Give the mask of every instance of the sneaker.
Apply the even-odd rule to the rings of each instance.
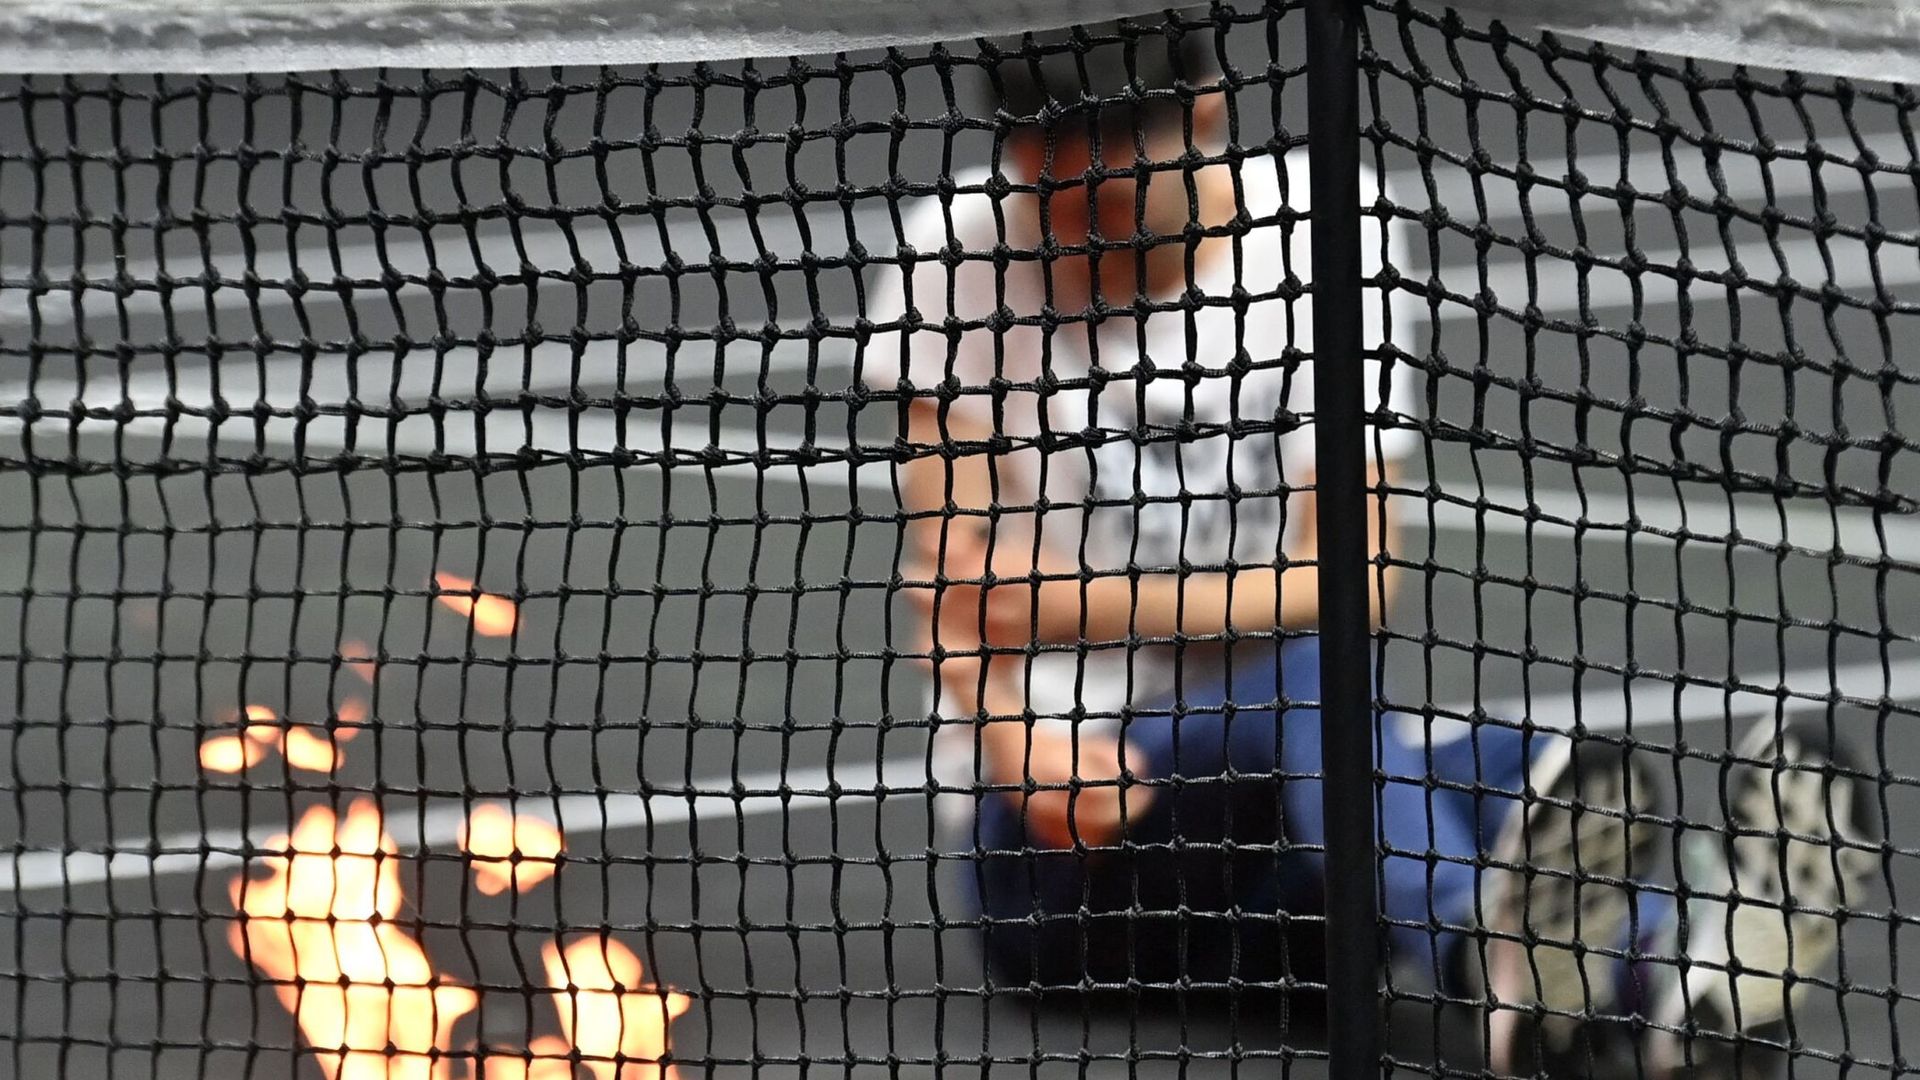
[[[1756,725],[1723,767],[1721,797],[1729,815],[1725,829],[1689,829],[1677,841],[1686,915],[1684,930],[1676,919],[1667,943],[1650,949],[1655,958],[1684,958],[1685,966],[1655,959],[1668,978],[1650,1013],[1656,1029],[1650,1043],[1660,1076],[1736,1077],[1766,1075],[1783,1056],[1787,1021],[1809,988],[1804,979],[1821,977],[1838,948],[1844,911],[1862,901],[1880,861],[1873,785],[1853,754],[1832,739],[1825,723],[1804,718],[1780,726],[1769,720]]]
[[[1591,1020],[1619,1016],[1623,944],[1637,935],[1634,881],[1654,869],[1658,839],[1651,825],[1657,787],[1644,762],[1626,748],[1599,742],[1558,738],[1530,762],[1523,811],[1510,816],[1493,850],[1482,899],[1489,933],[1485,948],[1488,1064],[1497,1075],[1547,1075],[1555,1078],[1598,1075],[1586,1066],[1596,1055]]]

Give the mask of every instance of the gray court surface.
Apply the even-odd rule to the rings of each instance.
[[[524,988],[554,930],[606,927],[642,954],[650,978],[696,998],[673,1038],[684,1069],[736,1077],[1320,1075],[1312,957],[1284,993],[1032,998],[982,972],[968,906],[968,765],[935,726],[912,611],[892,585],[901,549],[893,468],[848,457],[892,442],[893,406],[856,400],[847,340],[713,342],[712,328],[852,323],[852,275],[753,272],[756,257],[892,246],[885,202],[684,210],[562,227],[551,214],[469,227],[135,231],[29,229],[18,222],[119,198],[149,213],[167,186],[140,169],[116,195],[105,166],[34,173],[15,155],[0,165],[0,590],[0,697],[12,720],[0,761],[0,1077],[319,1077],[285,1013],[227,946],[228,886],[249,853],[309,807],[372,792],[408,861],[408,919],[443,972],[486,989],[474,1032],[501,1045],[554,1025]],[[1402,136],[1443,150],[1429,171],[1400,143],[1374,151],[1398,203],[1517,239],[1480,250],[1470,230],[1421,232],[1401,277],[1446,296],[1395,333],[1402,348],[1444,360],[1418,381],[1420,411],[1458,430],[1499,432],[1498,446],[1436,437],[1396,481],[1400,535],[1380,671],[1396,729],[1461,738],[1472,714],[1640,739],[1685,819],[1711,829],[1722,814],[1712,756],[1756,716],[1825,714],[1886,778],[1878,801],[1893,840],[1884,875],[1844,928],[1845,968],[1797,1014],[1798,1077],[1892,1075],[1920,973],[1902,904],[1920,885],[1911,839],[1919,825],[1920,462],[1894,439],[1916,425],[1920,206],[1914,176],[1807,164],[1810,123],[1828,154],[1914,165],[1894,111],[1859,105],[1848,127],[1821,102],[1754,106],[1784,154],[1707,153],[1687,140],[1484,107],[1380,77],[1381,108]],[[336,773],[205,774],[197,748],[252,703],[310,723],[364,690],[340,659],[351,642],[379,651],[370,725]],[[173,178],[178,201],[404,213],[454,200],[452,169],[321,171],[266,163],[246,182],[222,166]],[[500,798],[563,826],[570,858],[556,880],[520,897],[482,897],[467,887],[456,836],[465,806]],[[810,143],[791,165],[779,146],[658,153],[659,193],[777,191],[790,167],[813,184],[879,182],[887,170],[885,136],[850,139],[844,166]],[[687,260],[740,260],[729,273],[578,288],[561,277],[494,296],[377,287],[380,271],[661,263],[668,248]],[[1774,228],[1736,215],[1607,198],[1447,161],[1480,145],[1494,163],[1517,160],[1520,134],[1537,174],[1778,209]],[[569,206],[597,197],[593,172],[520,161],[470,171],[465,197]],[[1396,1054],[1471,1068],[1475,1018],[1408,1004],[1395,1013]],[[436,571],[523,598],[511,639],[479,638],[430,593]],[[458,107],[399,102],[380,136],[371,99],[339,108],[339,140],[442,140]],[[0,147],[112,142],[102,101],[25,129],[17,106],[0,119]],[[1242,144],[1305,130],[1304,77],[1242,93]],[[515,140],[585,141],[592,102],[508,117],[484,94],[472,107]],[[473,337],[616,331],[624,318],[706,332],[690,341],[478,347]],[[662,94],[653,124],[731,133],[745,124],[739,93]],[[192,115],[155,111],[162,143],[237,143],[243,109],[220,97]],[[1892,316],[1726,287],[1727,273],[1905,304]],[[215,274],[158,292],[23,286],[31,265],[96,280]],[[280,348],[164,356],[159,341],[345,341],[312,361]],[[1716,98],[1675,118],[1751,141],[1755,120]],[[789,95],[760,100],[760,130],[830,118],[832,91],[802,116]],[[353,278],[358,293],[246,287],[248,274]],[[900,166],[922,180],[940,170],[939,133],[914,132]],[[892,82],[861,77],[848,100],[861,116],[894,109]],[[1876,220],[1889,244],[1804,227],[1817,205],[1844,227]],[[250,133],[256,145],[326,134],[281,117]],[[906,79],[909,114],[938,111],[938,83]],[[1459,62],[1491,86],[1509,75],[1478,45]],[[1809,495],[1736,494],[1688,469]],[[601,123],[634,126],[638,98],[612,93]],[[619,162],[613,181],[632,199],[650,192],[638,166]],[[1233,43],[1257,67],[1266,43],[1252,24]],[[1592,72],[1561,68],[1601,108]]]

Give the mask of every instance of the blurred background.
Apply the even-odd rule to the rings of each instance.
[[[657,69],[10,80],[0,86],[0,695],[13,714],[0,748],[0,906],[0,1075],[146,1077],[302,1075],[291,1022],[229,946],[225,922],[245,846],[285,832],[304,807],[371,792],[403,850],[410,922],[440,969],[491,991],[475,1019],[482,1040],[527,1038],[537,943],[563,928],[612,928],[641,955],[649,978],[694,998],[672,1037],[680,1067],[730,1075],[1230,1074],[1245,1066],[1313,1076],[1314,921],[1302,922],[1300,984],[1228,1002],[1137,998],[1040,1008],[985,980],[953,891],[968,865],[971,749],[936,730],[911,612],[897,597],[896,403],[854,390],[862,262],[894,250],[899,202],[873,193],[988,160],[991,130],[942,130],[948,92],[974,110],[984,76],[916,50]],[[1379,668],[1389,719],[1449,740],[1479,717],[1627,734],[1656,755],[1681,817],[1710,827],[1720,809],[1710,758],[1745,720],[1784,711],[1825,714],[1886,773],[1879,802],[1896,842],[1919,808],[1913,701],[1920,683],[1920,470],[1909,431],[1920,408],[1920,178],[1911,92],[1515,43],[1382,11],[1370,23],[1368,144],[1411,257],[1374,284],[1396,293],[1393,346],[1411,365],[1423,451],[1392,499],[1402,522]],[[1903,848],[1847,933],[1843,987],[1810,995],[1799,1075],[1892,1071],[1915,977],[1894,899],[1920,883]],[[1223,36],[1239,146],[1285,153],[1309,128],[1298,11],[1235,15]],[[489,897],[468,889],[458,823],[483,799],[506,799],[562,826],[568,857],[541,888]],[[253,705],[295,722],[357,731],[336,770],[205,771],[200,751]],[[516,603],[512,633],[490,637],[440,599],[450,579]],[[1430,1010],[1414,1008],[1395,1035],[1435,1054]]]

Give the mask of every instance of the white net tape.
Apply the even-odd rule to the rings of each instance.
[[[106,71],[209,72],[282,71],[386,66],[454,68],[698,61],[809,54],[1041,30],[1152,10],[1140,0],[962,0],[934,3],[875,0],[327,0],[138,0],[71,3],[66,0],[0,0],[0,71],[53,73]]]
[[[682,0],[331,0],[0,0],[0,70],[15,72],[146,71],[273,71],[381,66],[453,67],[691,61],[817,53],[1036,30],[1160,10],[1142,0]],[[1744,64],[1893,81],[1920,81],[1920,0],[1474,0],[1470,7],[1510,22],[1516,30],[1549,29],[1623,46]]]

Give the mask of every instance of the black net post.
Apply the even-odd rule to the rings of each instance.
[[[1317,536],[1321,648],[1323,806],[1325,822],[1330,1076],[1335,1080],[1380,1076],[1378,913],[1369,645],[1371,632],[1365,453],[1357,45],[1360,5],[1352,0],[1309,0],[1307,8],[1310,173],[1311,177]]]

